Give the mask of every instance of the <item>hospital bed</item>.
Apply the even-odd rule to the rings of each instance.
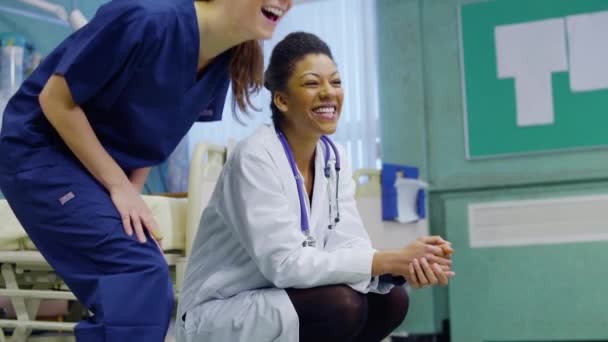
[[[0,200],[0,296],[12,304],[11,317],[0,318],[0,342],[8,341],[3,330],[12,329],[11,341],[18,342],[34,341],[30,338],[33,331],[72,332],[76,322],[67,322],[43,320],[38,319],[42,305],[47,312],[64,314],[68,307],[67,302],[75,303],[76,299],[59,277],[55,273],[28,238],[25,232],[13,214],[5,200]],[[162,245],[165,258],[170,267],[176,291],[180,289],[184,274],[185,266],[203,209],[209,200],[226,158],[226,148],[203,143],[195,148],[191,162],[188,192],[186,196],[143,196],[145,201],[150,208],[163,233]],[[54,339],[43,339],[47,341],[65,341],[58,337]]]

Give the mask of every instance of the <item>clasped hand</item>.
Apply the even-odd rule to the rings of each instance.
[[[419,238],[407,246],[402,251],[407,265],[402,274],[412,288],[421,288],[439,284],[443,286],[447,286],[450,278],[454,277],[456,273],[451,270],[452,262],[451,258],[453,251],[451,243],[438,236],[427,236]]]

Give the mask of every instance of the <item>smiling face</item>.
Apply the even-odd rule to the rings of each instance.
[[[222,0],[226,10],[224,12],[226,16],[231,16],[230,20],[238,26],[234,28],[240,31],[240,35],[247,38],[247,40],[271,39],[278,23],[291,8],[293,4],[293,0]]]
[[[283,114],[283,125],[287,125],[292,130],[296,131],[300,135],[316,137],[333,134],[336,130],[338,121],[341,111],[344,95],[341,83],[341,79],[336,65],[332,59],[324,54],[308,54],[296,63],[288,80],[285,91],[275,92],[273,100],[276,106]]]

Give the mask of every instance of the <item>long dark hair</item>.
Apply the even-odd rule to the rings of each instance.
[[[295,32],[288,35],[274,47],[265,76],[264,86],[271,92],[271,101],[270,106],[272,113],[272,119],[276,126],[279,126],[282,117],[282,113],[277,107],[274,102],[274,96],[277,91],[285,91],[287,86],[288,81],[295,68],[295,64],[310,54],[322,54],[327,56],[333,60],[333,56],[329,47],[326,43],[314,34],[303,32]]]

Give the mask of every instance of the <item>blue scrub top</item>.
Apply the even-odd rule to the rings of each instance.
[[[54,74],[62,75],[66,80],[76,103],[82,107],[99,140],[108,152],[125,171],[158,164],[165,160],[196,121],[220,121],[229,84],[229,66],[231,50],[219,56],[205,69],[201,79],[197,75],[199,48],[199,32],[193,0],[113,0],[100,8],[90,23],[70,36],[52,52],[23,84],[6,106],[0,138],[0,171],[13,172],[51,164],[71,153],[42,113],[38,97],[49,77]]]

